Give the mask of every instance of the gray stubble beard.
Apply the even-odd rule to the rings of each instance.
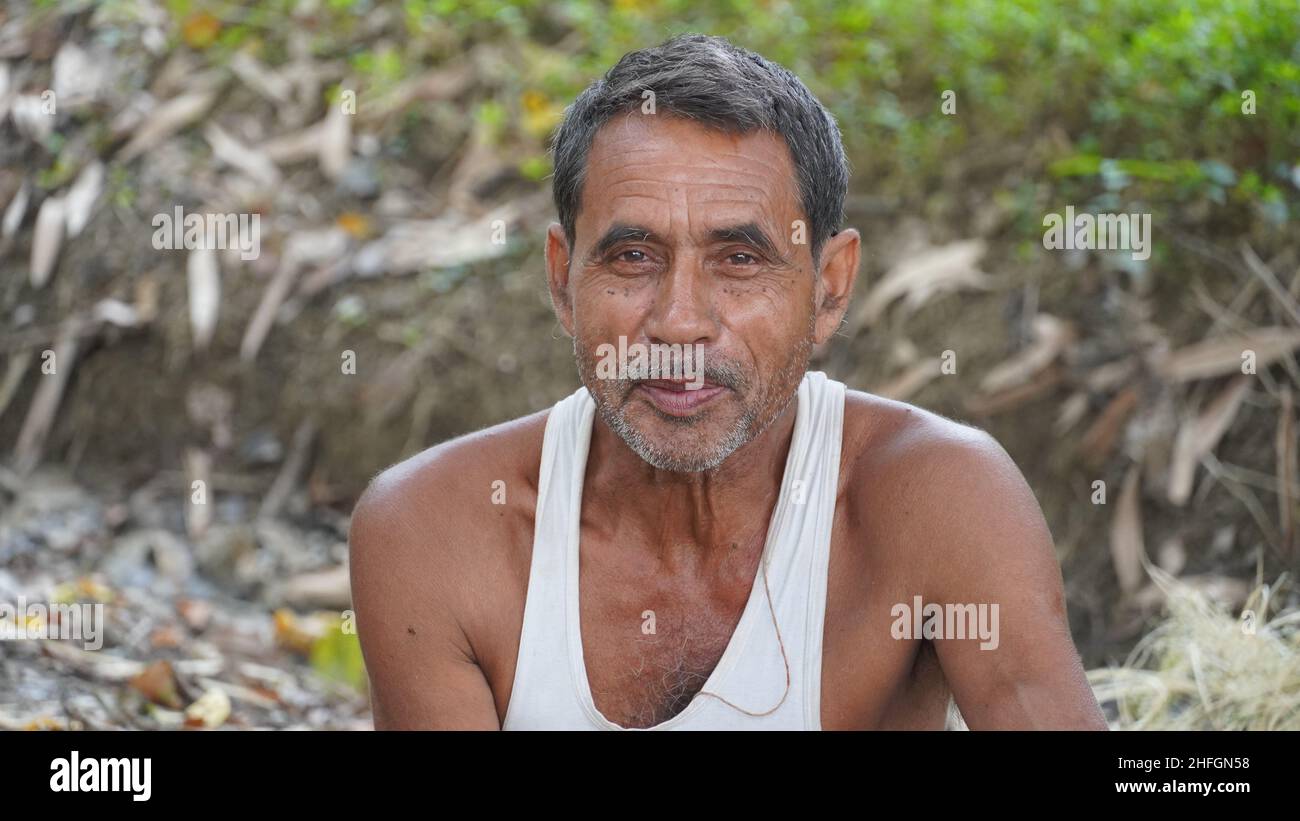
[[[681,454],[665,451],[650,440],[627,419],[625,411],[626,398],[635,387],[635,381],[623,379],[595,379],[595,388],[586,376],[595,373],[594,362],[574,334],[574,352],[580,378],[595,401],[600,418],[639,457],[657,469],[674,473],[695,473],[715,470],[738,449],[762,435],[785,411],[797,395],[798,386],[810,360],[813,346],[813,323],[810,323],[809,333],[802,339],[770,384],[781,386],[793,381],[795,388],[762,420],[759,415],[764,407],[772,406],[769,388],[758,402],[748,407],[712,449],[704,453]],[[749,381],[741,370],[730,362],[706,364],[705,377],[733,389],[745,387]],[[671,423],[685,428],[694,424],[695,420],[660,417]]]

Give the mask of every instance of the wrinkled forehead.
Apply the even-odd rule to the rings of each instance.
[[[652,227],[665,233],[678,230],[707,231],[715,223],[756,222],[776,230],[787,230],[789,221],[803,218],[794,167],[787,144],[780,135],[762,129],[739,135],[670,116],[646,116],[635,113],[612,119],[596,133],[588,158],[577,225],[580,236],[612,223],[639,224],[650,220],[661,223]]]

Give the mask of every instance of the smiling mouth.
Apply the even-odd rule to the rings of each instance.
[[[719,398],[728,388],[706,381],[697,389],[689,388],[694,383],[683,380],[649,380],[636,383],[634,390],[638,392],[658,410],[667,415],[681,417],[688,416]]]

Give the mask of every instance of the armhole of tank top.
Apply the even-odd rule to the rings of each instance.
[[[840,465],[842,454],[846,391],[842,383],[827,379],[823,384],[825,392],[833,394],[836,407],[829,412],[837,416],[838,435],[831,439],[826,456],[834,471],[834,481],[830,482],[829,501],[822,506],[827,519],[824,538],[819,541],[810,572],[812,577],[810,591],[812,599],[809,603],[810,614],[806,626],[808,633],[805,646],[816,649],[807,658],[805,703],[806,707],[805,726],[821,732],[821,697],[823,681],[825,620],[826,621],[829,564],[833,536]],[[812,607],[819,602],[821,607]]]
[[[538,480],[538,489],[534,519],[534,529],[530,549],[529,572],[515,665],[507,707],[501,723],[501,730],[506,730],[510,722],[513,709],[519,700],[520,686],[527,676],[525,651],[529,640],[529,610],[536,607],[535,585],[540,585],[536,570],[538,562],[537,549],[538,539],[543,523],[543,514],[551,484],[550,480],[553,469],[561,419],[564,414],[566,399],[553,406],[547,418],[544,432]]]

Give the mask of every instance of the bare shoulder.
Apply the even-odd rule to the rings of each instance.
[[[984,476],[991,472],[999,476],[1019,472],[1010,458],[992,436],[978,428],[952,420],[910,404],[851,390],[846,395],[844,450],[846,467],[852,471],[863,470],[885,474],[892,480],[916,488],[936,481],[959,481],[974,474]]]
[[[367,598],[398,602],[417,598],[423,602],[438,597],[451,608],[461,601],[473,602],[500,574],[508,572],[518,558],[509,552],[519,545],[518,535],[530,527],[548,409],[439,444],[390,467],[373,479],[353,510],[349,538],[354,598],[361,589]]]
[[[918,570],[924,565],[928,576],[943,575],[958,579],[973,566],[987,567],[1027,561],[1056,564],[1050,535],[1035,496],[1011,457],[989,433],[914,406],[856,391],[847,392],[843,465],[848,473],[847,501],[870,526],[875,549],[898,551],[898,558]]]
[[[394,538],[415,537],[419,540],[433,534],[451,532],[472,526],[482,530],[484,514],[493,504],[501,509],[494,512],[499,519],[535,488],[547,410],[471,433],[431,447],[384,470],[372,480],[354,509],[353,528],[375,526]]]

